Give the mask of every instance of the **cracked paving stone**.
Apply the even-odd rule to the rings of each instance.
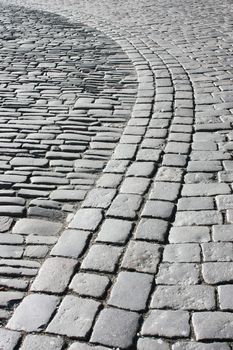
[[[112,219],[106,219],[102,226],[100,231],[96,239],[97,242],[107,242],[111,243],[124,244],[128,238],[132,230],[133,225],[132,222],[124,220]]]
[[[85,296],[89,296],[97,298],[101,298],[104,294],[110,282],[109,278],[105,276],[95,274],[83,273],[77,273],[73,278],[70,284],[69,288],[75,292],[81,295]]]
[[[232,326],[233,320],[233,315],[229,312],[216,311],[214,312],[201,312],[203,313],[198,312],[193,314],[192,319],[192,323],[194,328],[194,332],[197,340],[203,340],[220,339],[224,340],[228,339],[231,340],[233,336],[233,330]]]
[[[169,308],[173,309],[196,310],[209,310],[214,309],[215,305],[215,291],[213,287],[202,285],[193,285],[191,286],[157,286],[152,298],[151,304],[150,308],[160,309]]]
[[[65,290],[73,273],[74,269],[77,264],[75,260],[57,257],[49,258],[45,261],[40,269],[38,274],[32,284],[31,289],[33,291],[38,291],[49,292],[53,293],[60,294]]]
[[[114,285],[109,298],[108,304],[114,306],[124,309],[128,309],[134,311],[139,311],[145,309],[147,300],[149,295],[153,280],[153,276],[147,274],[134,272],[128,272],[124,271],[120,272]]]
[[[101,209],[87,208],[82,208],[77,211],[73,219],[69,225],[69,228],[74,228],[80,230],[84,230],[95,231],[99,225],[103,218],[102,210]]]
[[[100,304],[94,300],[81,298],[69,295],[63,299],[63,300],[55,316],[49,324],[46,330],[46,332],[58,334],[63,335],[70,337],[81,338],[85,338],[91,328],[96,314],[99,308]]]
[[[57,235],[61,229],[62,228],[62,224],[54,222],[44,220],[36,219],[19,219],[21,220],[17,221],[14,227],[12,232],[16,234],[31,235],[29,234],[38,235],[45,235],[43,236]]]
[[[119,259],[122,252],[122,248],[101,244],[94,244],[90,249],[88,253],[84,259],[81,265],[81,268],[87,270],[92,270],[106,272],[114,272],[115,269]]]
[[[20,305],[16,309],[13,315],[9,321],[8,320],[7,326],[9,329],[26,331],[27,332],[37,331],[41,331],[45,326],[48,322],[57,305],[59,301],[59,297],[49,295],[41,294],[30,294],[24,298]]]
[[[137,350],[169,350],[169,344],[164,341],[160,339],[146,338],[140,338],[137,343]]]
[[[161,255],[161,246],[157,244],[145,242],[137,241],[131,241],[127,249],[122,262],[122,267],[126,269],[131,269],[140,272],[156,273],[158,264],[159,264],[159,260]]]
[[[91,342],[98,343],[108,346],[113,347],[119,347],[125,349],[129,348],[133,343],[133,339],[136,334],[138,326],[139,316],[137,313],[113,308],[108,308],[103,310],[100,314],[94,327],[93,332],[91,338]]]
[[[61,350],[63,345],[63,340],[57,337],[54,337],[42,335],[34,335],[28,334],[30,335],[27,335],[22,344],[20,348],[20,350],[32,350],[30,349],[37,350]]]
[[[55,245],[52,249],[51,251],[51,255],[74,258],[79,258],[82,254],[87,244],[90,234],[90,233],[86,231],[76,230],[65,230],[60,237]]]
[[[2,328],[0,330],[0,349],[7,350],[11,350],[15,348],[18,342],[21,337],[21,334],[18,332],[9,330]]]
[[[149,315],[144,322],[142,329],[142,335],[160,336],[165,337],[171,338],[176,337],[188,337],[190,332],[189,318],[189,314],[187,311],[161,310],[151,310]]]

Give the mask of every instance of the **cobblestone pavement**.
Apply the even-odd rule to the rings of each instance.
[[[41,0],[38,5],[32,0],[2,0],[0,36],[1,151],[0,174],[1,187],[0,198],[1,222],[0,247],[0,315],[2,322],[0,333],[0,349],[7,350],[105,350],[109,349],[162,350],[233,350],[233,190],[233,134],[232,129],[233,115],[233,1],[205,0],[134,0],[123,1],[103,0]]]

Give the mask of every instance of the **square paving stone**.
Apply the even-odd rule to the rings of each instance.
[[[138,327],[139,315],[134,312],[126,311],[113,308],[108,308],[103,310],[98,318],[96,323],[92,334],[91,341],[112,347],[119,347],[123,349],[129,348],[133,343],[133,338],[135,337]]]
[[[90,249],[81,266],[82,269],[89,270],[93,270],[107,272],[114,272],[115,269],[122,251],[122,248],[107,245],[101,244],[94,244]]]
[[[122,267],[127,269],[131,269],[140,272],[156,273],[160,258],[161,254],[161,246],[157,244],[145,242],[137,241],[131,241],[127,249],[122,262]]]
[[[153,276],[148,274],[133,272],[128,272],[124,271],[120,272],[114,285],[112,289],[108,303],[109,304],[120,308],[127,309],[134,311],[144,310],[146,306],[147,299],[150,292],[153,279]]]
[[[161,263],[159,269],[158,273],[156,277],[156,284],[173,285],[179,284],[182,285],[196,284],[199,282],[200,276],[199,267],[197,264],[189,263],[171,263],[173,264],[165,263]]]
[[[226,241],[233,242],[233,225],[229,225],[231,224],[227,225],[214,225],[213,228],[213,239],[215,242],[220,241]]]
[[[27,335],[20,348],[20,350],[61,350],[61,349],[63,345],[63,340],[58,337],[53,337],[41,335]]]
[[[150,199],[153,200],[159,200],[174,201],[177,199],[179,192],[180,187],[181,185],[177,183],[161,182],[155,182],[152,190],[149,196]]]
[[[218,289],[219,301],[220,307],[223,311],[224,310],[230,309],[228,310],[233,310],[233,297],[232,299],[233,291],[233,285],[221,285],[223,286],[219,286]]]
[[[0,349],[5,350],[11,350],[15,348],[18,342],[21,337],[21,334],[18,332],[9,330],[2,328],[0,330]]]
[[[191,341],[192,342],[178,342],[173,345],[172,346],[172,350],[230,350],[230,348],[228,344],[224,343],[212,343],[212,342],[208,344]]]
[[[113,243],[124,244],[128,238],[132,230],[133,224],[132,222],[124,220],[112,219],[106,219],[102,226],[100,231],[97,237],[96,241],[105,242],[109,242]]]
[[[172,227],[170,231],[169,238],[169,242],[172,243],[188,243],[209,242],[210,240],[210,230],[208,227],[202,226],[197,227],[195,226],[186,226],[182,227]]]
[[[194,332],[197,340],[212,340],[217,339],[228,340],[226,339],[232,340],[233,336],[233,326],[232,328],[233,320],[233,313],[227,312],[215,311],[217,312],[198,312],[193,314],[192,319],[192,323],[194,328]]]
[[[204,243],[201,245],[202,249],[203,257],[203,261],[210,261],[208,262],[215,261],[219,261],[217,262],[224,261],[233,261],[233,243],[227,242],[222,242],[214,243],[210,242],[208,243]]]
[[[83,273],[77,273],[73,278],[70,284],[69,288],[75,292],[81,295],[87,296],[91,296],[97,298],[101,298],[105,292],[110,282],[109,278],[105,276],[95,274]]]
[[[97,188],[92,190],[88,193],[88,194],[86,198],[83,202],[82,207],[98,208],[107,209],[110,205],[116,193],[116,191],[112,189]]]
[[[150,181],[149,179],[137,177],[127,177],[123,182],[120,188],[120,193],[135,194],[143,195],[149,187]]]
[[[175,182],[180,183],[182,180],[183,174],[183,170],[179,168],[171,167],[160,167],[156,175],[156,181],[159,182],[170,182],[174,183]]]
[[[97,346],[89,345],[85,343],[77,342],[73,343],[68,349],[69,350],[109,350],[109,347],[101,346]]]
[[[70,337],[81,338],[85,338],[87,334],[90,330],[92,326],[94,319],[100,305],[99,303],[93,300],[89,299],[85,299],[73,296],[66,296],[63,300],[55,316],[49,324],[46,330],[48,332],[64,335]]]
[[[170,202],[162,201],[154,201],[148,200],[150,201],[147,201],[144,208],[142,212],[142,217],[149,217],[165,219],[169,220],[171,218],[174,208],[174,204]]]
[[[187,243],[185,244],[170,244],[165,246],[163,256],[163,262],[200,262],[201,258],[200,256],[201,250],[199,245],[195,243]]]
[[[107,216],[118,217],[116,218],[135,219],[136,217],[136,211],[139,210],[142,201],[142,197],[140,195],[132,194],[118,194],[118,195],[113,201],[110,207],[107,212]]]
[[[17,221],[12,231],[12,233],[30,235],[28,234],[40,235],[40,236],[44,235],[46,236],[57,235],[62,228],[62,224],[60,223],[37,219],[19,219],[21,220]]]
[[[186,311],[161,310],[160,310],[154,310],[150,311],[149,315],[144,322],[142,329],[142,335],[160,336],[165,337],[171,338],[176,337],[188,337],[190,332],[189,317],[189,313]]]
[[[131,164],[127,171],[126,176],[149,177],[150,177],[153,175],[155,168],[155,163],[153,162],[135,162]]]
[[[164,242],[166,239],[168,228],[168,222],[164,220],[157,219],[145,218],[146,219],[141,219],[134,235],[136,239],[144,239],[152,241]]]
[[[46,326],[59,301],[59,298],[55,296],[42,294],[30,294],[24,298],[20,305],[16,309],[13,315],[7,324],[7,327],[14,330],[20,330],[28,332],[40,331]]]
[[[73,273],[74,269],[77,264],[76,260],[57,257],[52,258],[48,258],[43,264],[37,276],[32,284],[31,289],[33,291],[39,291],[50,292],[58,294],[63,293],[66,288]]]
[[[100,209],[87,208],[83,209],[79,209],[75,215],[73,219],[69,225],[69,228],[73,228],[81,230],[84,230],[95,231],[99,225],[103,218],[102,210]]]
[[[157,286],[152,298],[151,304],[150,308],[161,309],[169,309],[199,310],[209,310],[215,308],[215,290],[213,287],[204,285],[190,285],[188,286]]]
[[[137,343],[137,350],[168,350],[170,349],[169,344],[160,339],[146,338],[140,338]]]
[[[81,256],[88,241],[90,234],[90,233],[86,231],[76,230],[65,230],[60,237],[58,241],[51,251],[51,255],[64,256],[62,257],[78,258]]]

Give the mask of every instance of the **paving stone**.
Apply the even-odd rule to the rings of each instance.
[[[199,310],[210,310],[215,308],[215,291],[213,287],[202,285],[193,285],[191,286],[157,286],[155,291],[153,295],[150,307],[157,309],[170,309]]]
[[[59,301],[59,297],[49,295],[41,294],[31,294],[26,296],[21,303],[17,308],[8,323],[7,327],[14,330],[21,330],[29,332],[35,331],[39,331],[43,329],[49,320]]]
[[[145,310],[146,304],[150,291],[153,279],[151,275],[134,272],[128,272],[124,271],[120,272],[114,285],[109,298],[108,304],[121,308],[136,311]]]
[[[81,263],[81,268],[87,270],[92,270],[108,272],[114,272],[121,253],[122,252],[122,248],[107,245],[101,244],[94,244],[90,249],[88,253],[84,259],[82,265]]]
[[[197,264],[189,263],[174,263],[170,264],[166,263],[161,263],[163,264],[160,264],[158,273],[156,277],[156,283],[158,284],[171,285],[175,285],[179,284],[183,285],[196,284],[199,282],[200,276],[199,266]]]
[[[191,341],[192,342],[179,342],[175,343],[172,347],[172,350],[230,350],[230,346],[225,343],[218,343],[212,342],[208,344],[204,343]]]
[[[91,341],[112,347],[119,347],[123,349],[127,349],[129,347],[133,344],[133,339],[136,334],[138,326],[139,315],[134,312],[126,311],[113,308],[107,308],[102,311],[96,323],[91,337]]]
[[[204,211],[193,211],[177,212],[175,220],[174,226],[196,226],[221,224],[222,222],[222,216],[218,211],[214,210],[206,210]]]
[[[22,246],[14,245],[0,245],[0,258],[21,258],[23,254],[24,248]]]
[[[170,202],[160,201],[153,201],[149,200],[151,201],[147,201],[142,212],[142,217],[149,217],[165,219],[169,220],[171,218],[174,208],[174,204]]]
[[[77,342],[73,343],[68,349],[69,350],[108,350],[109,348],[102,346],[94,346],[83,343]]]
[[[206,283],[211,284],[215,284],[222,283],[231,282],[233,277],[233,263],[231,262],[207,262],[203,264],[202,268],[203,278]]]
[[[52,200],[61,201],[80,201],[84,199],[86,192],[87,191],[79,190],[58,190],[60,189],[51,192],[50,197]]]
[[[153,162],[146,162],[140,161],[142,162],[133,162],[129,167],[126,173],[126,176],[147,177],[151,177],[153,174],[155,170],[155,163]]]
[[[203,261],[233,261],[233,243],[215,243],[209,242],[211,243],[203,243],[202,246]]]
[[[211,196],[221,194],[228,194],[230,193],[230,189],[228,185],[227,184],[217,183],[212,183],[208,184],[185,184],[183,187],[182,192],[182,196],[191,196],[189,197],[198,196]]]
[[[60,237],[58,241],[55,245],[51,251],[51,255],[64,256],[62,257],[78,258],[81,256],[88,241],[90,234],[89,232],[76,230],[65,230]]]
[[[177,337],[188,337],[190,332],[189,319],[189,313],[185,311],[158,310],[150,311],[148,318],[144,322],[142,328],[142,335],[161,336],[170,338]]]
[[[163,256],[163,261],[166,262],[200,262],[200,256],[201,250],[199,245],[195,243],[187,243],[185,244],[170,244],[165,246]]]
[[[199,210],[209,210],[214,209],[214,202],[213,198],[209,197],[190,197],[188,198],[180,198],[178,202],[178,210],[180,211]]]
[[[197,161],[189,161],[188,164],[187,170],[190,172],[213,172],[220,171],[222,170],[222,166],[220,161],[211,160],[201,161],[195,160]]]
[[[8,307],[12,306],[17,303],[24,297],[24,293],[20,292],[10,291],[0,291],[0,307]]]
[[[140,272],[156,273],[157,267],[159,263],[161,248],[158,244],[151,243],[139,241],[131,241],[128,246],[122,262],[122,267],[127,269],[134,270]]]
[[[152,241],[164,242],[166,239],[168,228],[168,222],[164,220],[147,218],[145,219],[141,219],[136,229],[135,234],[134,234],[136,239],[144,239]]]
[[[99,303],[93,300],[89,299],[85,299],[69,295],[63,299],[55,316],[49,324],[46,330],[47,332],[64,335],[70,337],[81,338],[85,338],[91,328],[96,314],[100,305]]]
[[[27,335],[20,348],[20,350],[31,350],[32,348],[35,350],[61,350],[61,349],[63,345],[63,341],[62,339],[49,336],[41,335]]]
[[[22,234],[27,235],[31,234],[38,235],[46,235],[44,236],[57,235],[63,226],[60,223],[52,222],[46,220],[34,219],[19,219],[21,220],[17,221],[14,227],[12,232],[18,234]]]
[[[134,158],[137,148],[137,146],[135,145],[123,144],[119,144],[115,149],[113,156],[114,159],[119,160],[119,159],[126,160],[131,160]],[[0,179],[1,181],[1,177]]]
[[[233,231],[233,225],[214,225],[213,228],[213,239],[215,242],[220,241],[233,241],[233,237],[232,233]]]
[[[0,219],[0,232],[4,232],[10,229],[11,226],[13,222],[13,219],[8,216],[1,216]]]
[[[194,243],[209,242],[210,240],[210,231],[208,227],[202,226],[186,226],[182,227],[172,227],[170,231],[169,238],[169,242],[172,243]]]
[[[107,216],[118,217],[116,218],[134,219],[136,216],[136,211],[139,210],[141,203],[142,199],[141,196],[137,195],[129,194],[118,194],[116,198],[113,201],[110,207],[107,212]]]
[[[223,285],[218,287],[218,292],[220,308],[223,310],[231,310],[233,309],[232,294],[233,290],[233,286],[231,285]]]
[[[69,288],[75,292],[81,295],[85,296],[89,296],[97,298],[101,298],[104,294],[110,282],[109,278],[105,276],[95,274],[83,273],[77,273],[73,278],[70,284]]]
[[[66,288],[68,284],[75,267],[77,263],[75,260],[57,257],[53,257],[55,258],[50,258],[45,261],[42,266],[36,278],[33,282],[31,288],[32,291],[41,291],[54,293],[59,294],[63,292]]]
[[[157,200],[174,201],[177,199],[179,192],[180,186],[181,185],[177,183],[159,182],[155,182],[151,192],[150,193],[149,198],[152,200]]]
[[[149,186],[150,182],[149,179],[136,177],[127,177],[123,182],[120,189],[120,193],[124,193],[133,194],[143,195],[147,190]]]
[[[21,166],[43,167],[47,165],[48,164],[48,160],[40,158],[22,157],[14,157],[10,162],[11,165],[14,166],[23,167]]]
[[[192,322],[194,329],[195,335],[197,340],[222,339],[232,339],[232,334],[233,330],[232,329],[233,315],[228,312],[221,312],[215,311],[217,312],[201,312],[203,313],[198,312],[193,314],[192,318]]]
[[[18,342],[21,337],[21,334],[18,332],[9,330],[2,328],[0,330],[0,349],[7,350],[11,350],[15,348]]]
[[[140,338],[137,343],[137,350],[155,350],[153,349],[160,350],[169,350],[169,344],[162,340],[158,339],[158,340],[151,338]]]
[[[96,239],[97,242],[107,242],[111,243],[124,244],[130,235],[133,226],[132,222],[124,220],[112,219],[106,219],[103,224],[99,233]]]
[[[37,245],[39,246],[34,245],[32,246],[28,246],[25,248],[24,255],[26,257],[34,258],[38,258],[38,259],[46,257],[49,251],[49,248],[47,246]]]
[[[107,209],[110,205],[111,204],[114,197],[115,197],[116,191],[112,189],[106,189],[96,188],[98,189],[94,189],[89,192],[86,198],[83,202],[82,207],[98,208]]]
[[[98,186],[96,187],[111,188],[117,188],[121,182],[122,180],[122,175],[117,174],[113,174],[107,173],[109,174],[102,174],[102,176],[98,179],[96,185]]]
[[[173,182],[171,183],[177,182],[181,182],[183,174],[183,170],[179,168],[171,167],[160,167],[158,171],[156,177],[156,181],[159,182]]]
[[[103,216],[102,211],[101,209],[87,208],[89,209],[84,208],[86,209],[79,209],[76,213],[73,219],[69,225],[69,228],[74,228],[80,230],[84,230],[95,231],[99,225],[102,220]]]

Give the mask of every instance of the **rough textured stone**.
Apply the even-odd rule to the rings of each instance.
[[[20,348],[20,350],[32,350],[30,349],[37,350],[61,350],[61,349],[63,345],[63,340],[57,337],[46,336],[42,335],[27,335]]]
[[[112,219],[106,219],[102,226],[100,231],[97,237],[96,241],[105,242],[110,242],[120,244],[124,244],[125,242],[128,238],[132,230],[132,222],[124,220]]]
[[[218,292],[220,308],[223,310],[232,310],[233,308],[233,302],[232,298],[233,286],[231,285],[223,285],[218,287]]]
[[[51,255],[64,256],[62,257],[78,258],[82,254],[87,242],[90,235],[89,232],[77,230],[65,230],[62,234],[58,241],[51,251]]]
[[[23,234],[27,235],[31,234],[38,235],[46,235],[44,236],[56,235],[58,234],[62,227],[63,226],[59,223],[44,220],[34,219],[22,219],[18,221],[17,221],[13,229],[13,233],[19,234]]]
[[[81,295],[87,296],[91,296],[97,298],[98,298],[102,297],[106,290],[108,286],[110,281],[108,277],[100,275],[95,274],[81,273],[77,273],[73,278],[70,284],[69,288],[77,293]]]
[[[152,241],[164,242],[166,238],[168,228],[168,224],[167,221],[158,219],[144,218],[146,219],[141,219],[134,234],[136,239],[144,239]]]
[[[158,339],[158,340],[151,338],[140,338],[137,343],[137,350],[169,350],[169,344],[162,340]]]
[[[99,225],[102,220],[103,217],[101,209],[95,209],[89,208],[87,209],[79,209],[75,215],[73,219],[69,225],[69,228],[73,228],[81,230],[84,230],[95,231]]]
[[[230,346],[225,343],[218,343],[212,342],[209,344],[196,342],[192,341],[193,342],[179,342],[175,343],[172,347],[172,350],[230,350]]]
[[[11,350],[15,348],[18,342],[21,337],[21,334],[18,332],[13,331],[5,329],[1,328],[3,329],[0,329],[0,349],[7,350]]]

